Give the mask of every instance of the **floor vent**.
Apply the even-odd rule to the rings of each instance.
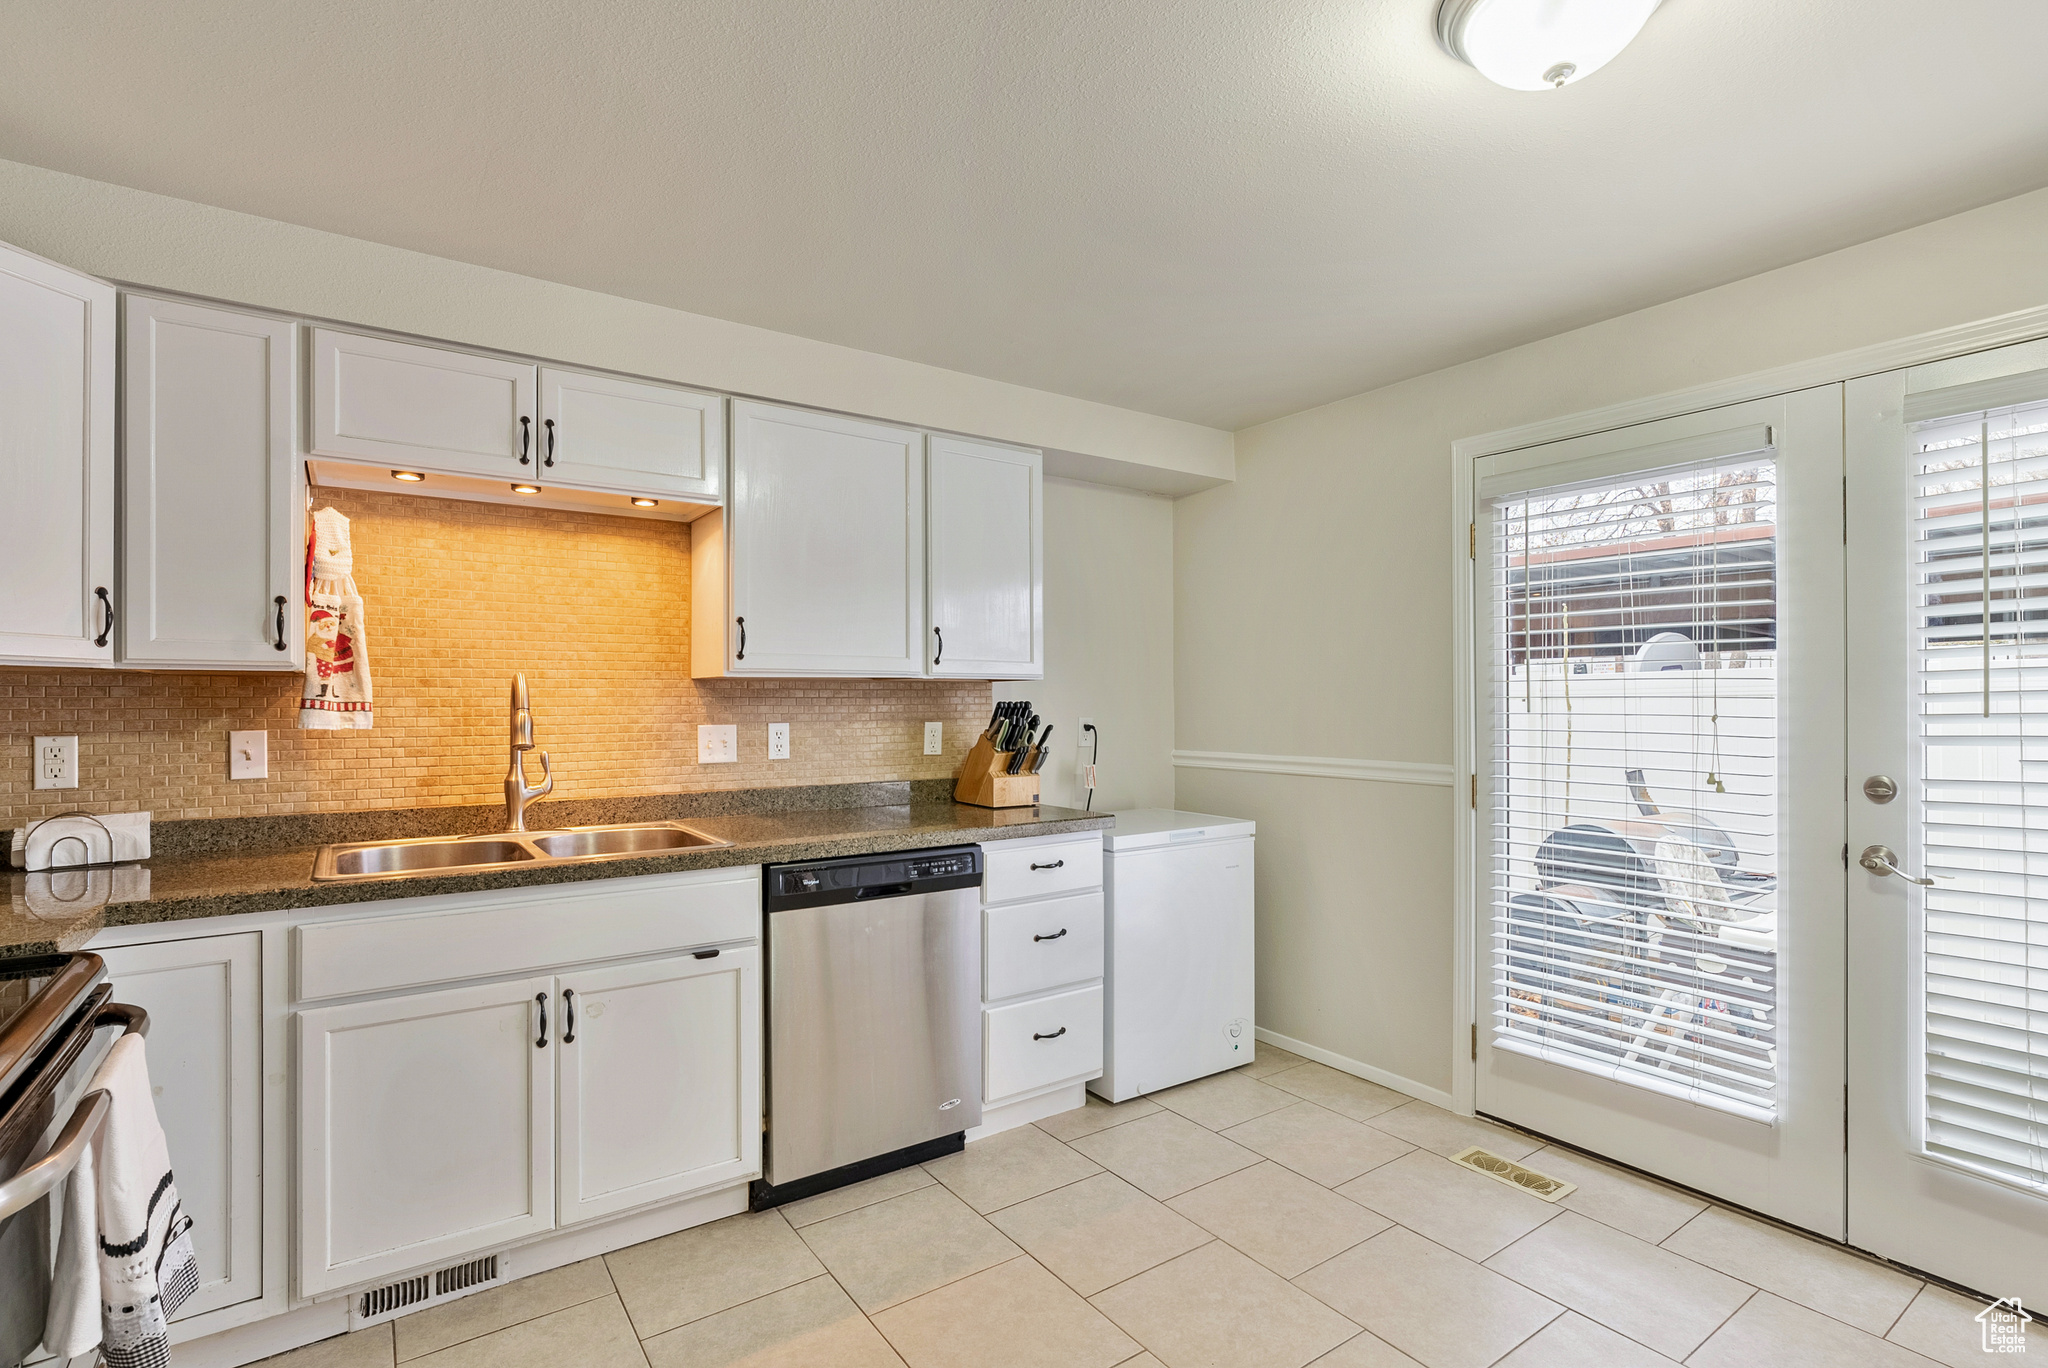
[[[356,1329],[375,1324],[403,1313],[448,1301],[502,1281],[504,1272],[501,1256],[493,1254],[427,1273],[423,1273],[357,1294],[350,1301],[349,1329]]]
[[[1535,1171],[1493,1154],[1475,1145],[1451,1156],[1451,1160],[1505,1184],[1515,1187],[1548,1202],[1557,1202],[1576,1189],[1577,1185]]]

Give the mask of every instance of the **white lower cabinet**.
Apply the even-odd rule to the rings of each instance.
[[[309,1295],[508,1242],[554,1226],[554,978],[542,976],[304,1011],[298,1017],[300,1293]]]
[[[1103,1070],[1104,954],[1100,834],[1089,832],[992,843],[984,849],[984,1116],[992,1109],[1094,1078]]]
[[[558,1219],[564,1225],[747,1178],[758,1172],[760,1139],[760,966],[758,949],[747,947],[560,975]]]
[[[193,1222],[192,1237],[200,1272],[200,1288],[179,1312],[179,1320],[255,1299],[263,1294],[262,1016],[260,998],[260,936],[259,932],[102,949],[116,1000],[143,1008],[152,1020],[145,1047],[158,1116],[164,1130],[182,1206]]]

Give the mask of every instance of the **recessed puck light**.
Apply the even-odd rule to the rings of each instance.
[[[533,495],[542,492],[541,487],[535,485],[514,483],[510,486],[513,492],[524,495]]]
[[[391,470],[391,474],[394,479],[405,482],[423,482],[426,478],[424,474],[418,472],[398,470]]]
[[[659,501],[653,498],[639,497],[633,497],[631,500],[632,505],[638,507],[649,508],[658,506]]]

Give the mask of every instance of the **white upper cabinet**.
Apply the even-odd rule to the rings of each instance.
[[[1042,455],[1037,452],[933,434],[928,451],[928,573],[929,595],[928,668],[931,675],[980,679],[1032,679],[1044,674],[1042,599]]]
[[[705,1189],[733,1184],[758,1174],[760,1142],[759,951],[749,946],[561,975],[560,1089],[558,1222],[569,1224]]]
[[[295,670],[302,659],[304,522],[302,487],[292,449],[296,326],[287,320],[130,294],[124,298],[123,541],[120,641],[122,661],[154,666]]]
[[[676,387],[543,366],[540,370],[540,474],[543,479],[631,494],[667,495],[698,501],[715,502],[721,494],[725,448],[724,397]]]
[[[917,676],[925,671],[924,433],[831,414],[734,401],[732,476],[723,526],[702,529],[705,536],[722,538],[729,596],[721,612],[700,594],[692,634],[704,634],[692,656],[695,674]],[[693,576],[703,583],[702,557],[693,556]],[[723,661],[715,652],[723,618]]]
[[[536,977],[310,1010],[298,1015],[298,1292],[310,1295],[499,1245],[554,1228],[555,1033],[552,977]]]
[[[114,655],[116,294],[106,283],[0,244],[0,585],[0,664],[110,663]]]
[[[539,468],[538,371],[536,364],[316,328],[313,332],[313,392],[309,444],[311,454],[402,468],[531,479]]]

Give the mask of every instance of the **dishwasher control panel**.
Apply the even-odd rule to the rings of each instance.
[[[771,866],[764,871],[764,904],[768,912],[883,897],[896,897],[979,886],[983,871],[981,847],[971,845]]]

